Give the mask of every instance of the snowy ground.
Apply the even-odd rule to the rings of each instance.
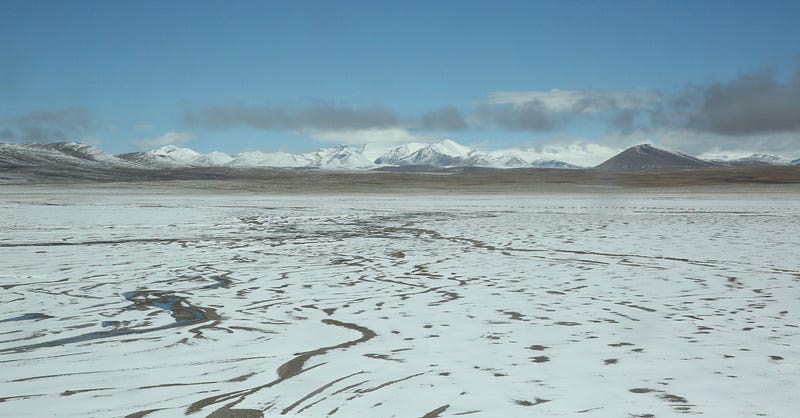
[[[510,196],[309,196],[275,196],[241,193],[220,193],[7,187],[0,190],[0,416],[261,416],[401,416],[665,416],[696,413],[711,417],[795,415],[800,375],[800,194],[623,193]]]

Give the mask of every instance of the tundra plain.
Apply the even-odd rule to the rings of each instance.
[[[0,416],[96,416],[167,417],[179,415],[224,417],[291,416],[589,416],[791,416],[796,410],[800,381],[800,193],[797,185],[759,184],[657,188],[618,187],[612,182],[582,186],[554,183],[514,193],[505,184],[472,194],[465,178],[462,190],[397,188],[391,193],[363,192],[361,182],[318,193],[300,193],[271,185],[221,181],[8,185],[0,188]]]

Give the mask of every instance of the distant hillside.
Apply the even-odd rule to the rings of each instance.
[[[642,144],[627,149],[599,165],[594,168],[609,171],[631,171],[651,169],[698,168],[715,166],[718,164],[704,160],[676,151],[669,150],[656,147],[649,144]]]

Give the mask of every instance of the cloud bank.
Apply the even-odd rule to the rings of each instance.
[[[92,119],[88,111],[81,107],[69,107],[54,111],[40,110],[33,111],[27,114],[0,120],[0,139],[18,141],[76,141],[89,135],[92,124]]]
[[[240,104],[230,105],[213,105],[199,111],[186,113],[185,120],[190,125],[197,125],[214,129],[221,129],[245,126],[263,130],[287,130],[291,131],[318,130],[334,131],[391,128],[399,125],[398,117],[393,111],[379,108],[360,109],[335,105],[323,102],[318,102],[305,107],[271,106],[254,107]]]
[[[627,92],[579,90],[564,90],[554,89],[549,91],[502,91],[490,93],[490,98],[482,103],[494,105],[502,105],[523,106],[530,103],[536,103],[544,110],[550,113],[587,113],[626,109],[637,109],[645,107],[659,98],[659,92]]]
[[[770,134],[788,132],[800,132],[800,69],[795,73],[793,78],[787,83],[780,83],[771,70],[764,70],[744,75],[732,82],[713,84],[701,89],[699,96],[688,99],[695,101],[689,114],[688,127],[702,131],[723,135],[740,136],[756,134]]]
[[[529,133],[540,142],[549,142],[540,138],[548,134],[572,155],[578,155],[586,144],[593,141],[606,149],[617,149],[638,143],[651,142],[697,154],[710,153],[727,150],[800,154],[800,68],[788,80],[782,81],[771,70],[762,70],[742,75],[734,80],[703,85],[689,85],[679,91],[667,92],[655,90],[617,91],[584,90],[502,91],[489,92],[485,99],[470,103],[453,104],[414,115],[402,115],[394,109],[380,107],[358,108],[319,101],[301,106],[280,105],[250,106],[240,104],[210,106],[185,113],[186,125],[214,129],[245,127],[268,131],[290,131],[304,133],[317,141],[349,143],[396,143],[430,140],[467,133],[489,132],[496,137],[498,131]],[[576,125],[595,134],[575,142]]]
[[[514,131],[544,132],[554,130],[559,123],[563,123],[564,117],[548,110],[547,105],[538,99],[536,99],[517,104],[493,106],[487,105],[481,106],[475,111],[473,120],[480,126],[492,125],[505,130]]]
[[[431,111],[422,115],[420,123],[421,129],[430,130],[459,131],[463,131],[467,129],[468,125],[460,110],[454,106],[448,106],[443,108]]]
[[[387,129],[374,129],[360,130],[338,131],[315,131],[310,133],[311,137],[318,141],[352,145],[371,144],[393,145],[402,144],[413,142],[427,142],[436,140],[438,136],[431,134],[415,134],[406,129],[400,128],[391,128]]]

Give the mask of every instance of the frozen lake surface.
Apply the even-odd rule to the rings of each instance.
[[[747,194],[702,192],[498,196],[404,195],[276,196],[242,193],[7,187],[0,192],[0,416],[152,417],[193,416],[429,417],[438,416],[661,416],[700,414],[712,417],[795,415],[800,384],[800,193]]]

